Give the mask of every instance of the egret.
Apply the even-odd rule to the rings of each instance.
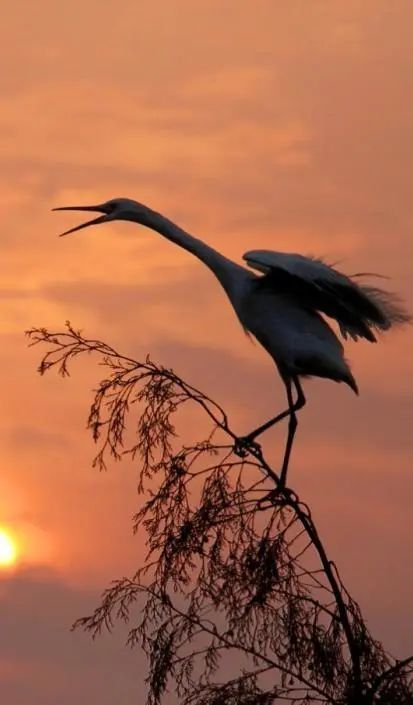
[[[280,478],[281,486],[285,483],[290,455],[297,424],[296,412],[304,406],[306,399],[299,379],[314,376],[345,383],[357,394],[358,388],[344,355],[343,344],[321,314],[337,321],[342,338],[363,339],[376,343],[375,331],[386,331],[395,324],[407,323],[411,318],[400,304],[396,296],[379,288],[362,283],[362,274],[347,276],[318,258],[289,253],[258,250],[247,252],[243,257],[249,267],[259,271],[259,275],[232,261],[205,243],[186,232],[163,215],[140,203],[126,198],[117,198],[98,205],[60,207],[52,210],[92,211],[102,214],[61,234],[66,235],[86,227],[116,220],[132,221],[155,231],[196,256],[212,271],[224,289],[244,330],[255,337],[273,359],[286,388],[288,408],[238,441],[238,450],[259,446],[253,440],[283,418],[289,417],[288,433]],[[294,401],[293,386],[297,393]]]

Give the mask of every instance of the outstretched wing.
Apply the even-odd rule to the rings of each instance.
[[[249,266],[263,272],[265,276],[259,278],[259,285],[294,296],[303,307],[319,311],[336,320],[345,339],[348,335],[356,341],[360,336],[372,342],[376,341],[373,330],[386,330],[395,324],[408,322],[412,319],[403,308],[395,295],[378,288],[356,282],[362,275],[346,276],[319,259],[300,255],[262,250],[246,252],[244,259]]]

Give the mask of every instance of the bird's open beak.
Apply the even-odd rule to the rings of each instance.
[[[77,206],[59,207],[51,209],[54,211],[70,210],[81,211],[86,211],[99,212],[105,214],[103,215],[88,221],[84,223],[74,227],[60,234],[59,236],[63,236],[76,231],[82,229],[91,225],[97,224],[105,222],[108,218],[109,212],[105,205],[97,205],[93,206]]]

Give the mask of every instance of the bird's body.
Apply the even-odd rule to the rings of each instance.
[[[242,324],[258,341],[272,357],[283,379],[304,376],[315,376],[329,378],[337,382],[346,382],[356,391],[356,385],[344,356],[343,345],[330,327],[318,313],[310,307],[306,308],[293,296],[284,291],[276,291],[260,282],[261,277],[256,277],[247,284],[239,316]]]
[[[223,287],[244,329],[254,336],[273,359],[286,386],[289,408],[275,419],[290,416],[289,434],[281,479],[284,480],[296,424],[295,411],[306,403],[299,381],[299,377],[316,376],[346,383],[357,393],[357,386],[344,355],[344,349],[340,340],[321,314],[335,319],[344,338],[375,340],[374,329],[386,330],[396,323],[407,322],[410,318],[401,307],[395,297],[380,289],[359,284],[360,275],[348,277],[319,260],[301,255],[259,250],[247,253],[244,258],[250,266],[260,271],[260,276],[232,261],[160,214],[143,205],[128,199],[114,199],[98,206],[60,208],[55,210],[88,210],[103,213],[100,217],[69,230],[65,234],[90,225],[118,219],[134,221],[154,230],[196,256],[214,273]],[[273,424],[273,420],[248,435],[250,441]],[[297,402],[293,402],[291,386],[293,382],[298,394]]]

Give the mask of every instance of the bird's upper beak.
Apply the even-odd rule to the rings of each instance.
[[[84,223],[74,227],[60,234],[59,236],[63,236],[89,226],[105,222],[108,218],[109,212],[109,208],[104,204],[100,205],[88,206],[75,206],[59,207],[51,209],[54,211],[68,210],[83,211],[89,211],[103,213],[104,215],[98,217],[88,221]]]

